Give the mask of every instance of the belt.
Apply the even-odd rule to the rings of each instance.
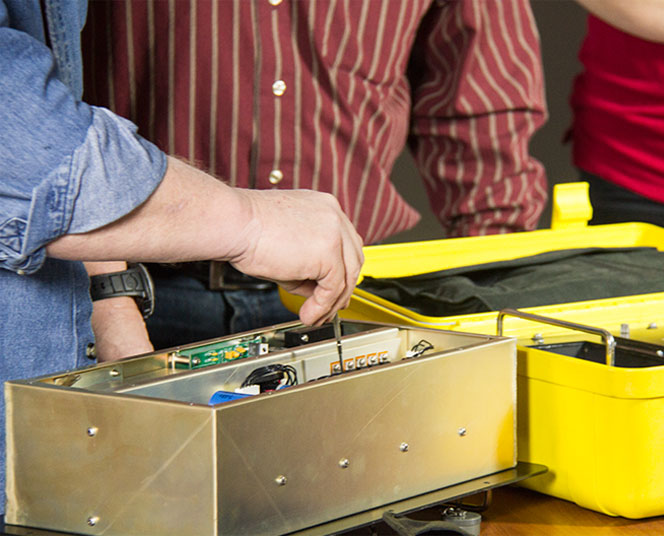
[[[198,279],[202,282],[211,290],[267,290],[277,288],[275,283],[249,276],[239,271],[227,262],[217,261],[198,261],[194,262],[164,264],[160,263],[148,265],[150,273],[155,278],[165,277],[164,278],[184,275]]]

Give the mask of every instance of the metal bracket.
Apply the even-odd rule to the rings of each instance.
[[[440,520],[436,521],[427,521],[413,520],[406,517],[397,517],[392,510],[383,513],[382,520],[389,526],[396,531],[399,536],[416,536],[428,534],[445,534],[441,531],[449,532],[451,534],[465,536],[474,536],[474,534],[463,529],[453,522]]]

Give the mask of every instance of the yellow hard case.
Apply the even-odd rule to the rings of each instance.
[[[639,518],[664,514],[664,365],[644,368],[619,368],[527,347],[535,341],[556,342],[582,339],[595,340],[592,336],[519,318],[505,318],[504,335],[517,337],[518,346],[518,460],[547,465],[548,473],[523,481],[525,487],[575,502],[580,505],[609,515]],[[646,246],[664,249],[664,228],[638,223],[586,226],[591,213],[586,183],[570,183],[556,186],[551,229],[505,235],[438,240],[366,247],[362,275],[380,278],[401,277],[457,267],[512,259],[560,249],[595,247],[627,247]],[[664,292],[642,295],[529,308],[524,310],[540,315],[603,328],[616,335],[629,333],[629,337],[661,345],[664,340]],[[445,317],[424,316],[357,288],[343,317],[490,334],[496,334],[497,312]],[[286,294],[281,296],[289,308],[296,311],[300,301]]]

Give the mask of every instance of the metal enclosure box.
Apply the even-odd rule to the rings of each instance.
[[[288,533],[516,466],[516,344],[511,338],[357,322],[343,322],[344,373],[338,373],[336,343],[331,339],[289,348],[280,345],[285,333],[303,326],[293,323],[198,344],[202,347],[259,336],[270,344],[270,352],[202,368],[178,368],[183,356],[197,344],[37,379],[7,382],[5,392],[7,407],[7,494],[6,523],[91,535],[122,536],[172,536],[255,535]],[[298,372],[299,385],[209,406],[210,396],[220,389],[233,391],[254,368],[275,363],[292,365]],[[434,347],[417,358],[405,356],[423,338]]]

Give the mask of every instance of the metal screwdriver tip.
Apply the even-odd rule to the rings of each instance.
[[[341,331],[340,320],[337,312],[333,319],[333,326],[337,349],[339,360],[339,368],[340,374],[344,369],[343,364],[343,360],[341,340]]]

